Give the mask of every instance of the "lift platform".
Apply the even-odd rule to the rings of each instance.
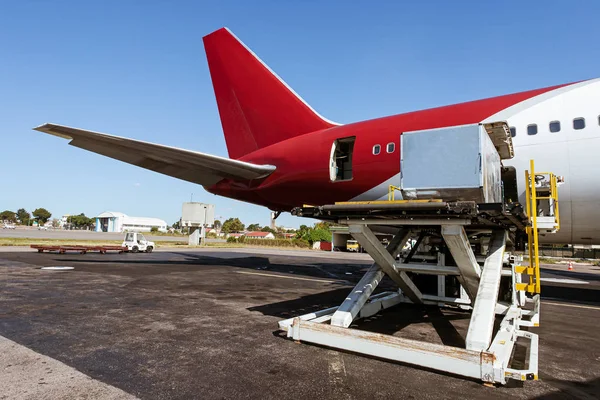
[[[515,195],[510,202],[505,199],[512,184],[516,193],[516,177],[513,172],[502,168],[502,182],[496,182],[505,193],[500,202],[488,202],[426,198],[406,199],[406,193],[420,193],[412,188],[390,186],[387,200],[342,203],[293,209],[294,215],[325,220],[348,226],[349,232],[375,261],[340,306],[280,321],[279,326],[291,339],[419,366],[480,380],[487,384],[506,384],[509,379],[538,380],[538,335],[527,330],[540,324],[540,281],[538,251],[538,231],[541,217],[546,231],[555,231],[559,228],[557,188],[560,179],[551,173],[536,173],[532,160],[526,176],[525,211]],[[402,303],[458,308],[471,313],[465,348],[428,343],[350,328],[351,323]],[[512,368],[513,351],[518,340],[530,341],[524,368]],[[397,290],[373,294],[386,274],[397,286]],[[395,231],[393,238],[386,247],[377,238],[374,231]],[[521,265],[526,242],[528,246],[530,265]],[[409,240],[414,243],[410,251],[401,251]],[[401,191],[404,199],[396,200],[394,194]],[[497,317],[500,322],[496,329]]]

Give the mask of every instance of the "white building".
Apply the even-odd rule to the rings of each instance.
[[[244,237],[251,239],[275,239],[275,236],[270,232],[254,231],[256,232],[249,232],[245,233]]]
[[[157,218],[141,217],[131,217],[125,214],[118,212],[112,212],[106,211],[96,217],[96,232],[123,232],[128,231],[149,232],[154,227],[155,227],[162,232],[167,232],[167,223],[163,220]]]

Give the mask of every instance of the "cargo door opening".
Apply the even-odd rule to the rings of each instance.
[[[352,164],[354,141],[355,143],[355,137],[350,137],[348,138],[338,139],[333,143],[330,158],[330,177],[331,181],[344,181],[351,180],[353,176]]]

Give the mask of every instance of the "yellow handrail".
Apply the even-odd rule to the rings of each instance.
[[[395,201],[395,192],[396,190],[400,190],[402,189],[398,187],[393,185],[389,185],[388,196],[388,201]]]
[[[529,275],[529,284],[521,283],[517,283],[518,290],[526,290],[532,293],[540,293],[541,289],[540,278],[539,251],[538,210],[538,200],[547,200],[551,208],[551,212],[554,218],[553,231],[560,230],[560,224],[559,206],[558,195],[558,178],[554,173],[548,172],[535,172],[534,160],[530,160],[530,169],[525,171],[525,180],[526,210],[530,223],[526,228],[526,233],[528,237],[528,248],[530,264],[530,268],[527,268],[527,275]],[[536,176],[548,176],[549,182],[549,188],[542,184],[539,189],[541,194],[548,190],[548,195],[542,196],[538,196],[538,189],[536,186]]]
[[[531,186],[530,190],[531,200],[531,212],[530,216],[532,223],[532,228],[531,226],[533,241],[533,250],[534,256],[533,265],[535,273],[535,293],[541,293],[540,280],[539,256],[537,220],[537,192],[535,186],[535,181],[534,160],[530,160],[530,170],[531,170],[529,183]],[[530,285],[534,285],[534,277],[530,275],[529,280]],[[531,249],[530,251],[530,255],[531,257]]]

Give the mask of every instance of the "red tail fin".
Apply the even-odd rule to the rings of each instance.
[[[338,125],[319,115],[272,71],[249,49],[226,28],[221,28],[203,38],[210,71],[223,129],[230,158],[237,158],[256,150],[292,137]]]

